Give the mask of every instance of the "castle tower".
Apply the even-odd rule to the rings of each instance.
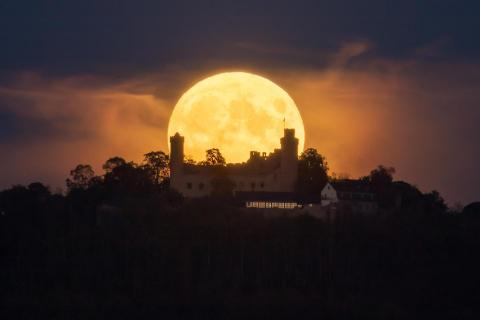
[[[170,183],[173,188],[178,189],[178,187],[181,182],[181,178],[183,174],[184,148],[184,137],[177,132],[174,136],[170,137]]]
[[[281,165],[280,169],[281,177],[281,185],[284,190],[289,190],[293,191],[296,183],[298,172],[298,146],[299,140],[295,136],[295,129],[284,129],[284,137],[281,138]]]

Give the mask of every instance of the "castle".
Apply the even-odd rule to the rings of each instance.
[[[236,199],[243,204],[245,208],[269,210],[275,209],[286,209],[297,214],[304,212],[320,217],[327,215],[339,207],[349,208],[357,212],[366,213],[375,213],[378,209],[376,197],[369,184],[361,180],[339,180],[332,182],[327,182],[323,188],[318,190],[318,194],[306,195],[295,192],[298,173],[298,140],[295,136],[295,129],[284,129],[284,135],[280,140],[281,148],[269,154],[252,151],[247,162],[239,164],[227,164],[222,171],[233,184],[233,191]],[[194,164],[184,162],[184,137],[177,133],[170,138],[171,147],[170,162],[170,186],[187,198],[203,197],[212,194],[213,188],[212,181],[218,177],[218,166],[210,166]]]
[[[250,151],[250,157],[246,163],[238,164],[228,164],[225,169],[229,179],[234,183],[234,192],[293,192],[297,178],[298,144],[298,138],[295,138],[295,129],[284,129],[284,135],[280,140],[281,148],[275,150],[267,156],[265,152],[261,154],[256,151]],[[170,138],[171,151],[170,156],[170,183],[171,187],[186,197],[200,197],[208,195],[212,192],[212,187],[211,182],[215,175],[215,170],[210,166],[206,166],[184,163],[184,137],[177,133]]]

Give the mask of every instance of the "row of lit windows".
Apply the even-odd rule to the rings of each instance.
[[[253,201],[250,201],[246,202],[246,207],[249,208],[270,208],[289,209],[293,209],[299,207],[301,207],[295,202],[271,202]]]

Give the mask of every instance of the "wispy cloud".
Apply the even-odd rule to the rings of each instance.
[[[469,202],[479,198],[480,182],[480,172],[476,168],[480,162],[480,147],[476,137],[480,136],[480,94],[480,65],[461,63],[443,64],[419,62],[412,59],[398,61],[378,59],[354,68],[345,68],[345,63],[333,64],[325,70],[299,73],[291,72],[288,77],[277,76],[283,87],[287,88],[300,108],[306,127],[307,145],[314,146],[327,156],[333,170],[339,173],[348,173],[354,177],[366,174],[378,164],[394,165],[397,169],[397,178],[417,184],[424,191],[438,189],[451,202],[459,200]],[[359,49],[350,52],[365,52]]]
[[[139,83],[112,83],[87,77],[71,77],[66,79],[52,80],[33,74],[20,76],[12,85],[0,87],[0,112],[13,123],[7,137],[0,140],[3,158],[0,175],[2,187],[15,183],[26,182],[33,179],[43,180],[57,185],[62,182],[69,169],[79,162],[93,163],[97,168],[110,156],[119,155],[138,161],[144,153],[153,150],[166,148],[166,130],[171,104],[151,94],[138,92]]]

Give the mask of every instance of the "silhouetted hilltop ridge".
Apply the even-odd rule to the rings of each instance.
[[[376,192],[381,209],[376,215],[364,215],[340,208],[331,219],[317,219],[307,214],[291,217],[280,214],[275,217],[266,217],[258,211],[241,208],[229,194],[218,194],[200,198],[186,199],[168,187],[168,156],[161,152],[147,154],[144,164],[135,164],[114,156],[104,164],[105,173],[99,176],[87,165],[79,165],[71,171],[67,194],[54,194],[43,184],[36,182],[26,186],[16,186],[0,192],[1,260],[3,312],[8,318],[50,318],[53,313],[59,318],[86,317],[90,318],[121,317],[186,317],[239,319],[260,317],[349,319],[357,317],[375,319],[396,318],[425,319],[476,318],[480,311],[479,270],[480,227],[477,202],[466,207],[463,213],[449,210],[437,192],[423,193],[409,183],[393,180],[393,169],[380,166],[359,181],[326,178],[333,184],[346,184],[344,191],[361,188]],[[318,184],[325,181],[324,159],[310,152],[323,161],[313,165],[299,164],[299,177],[313,177],[299,183],[298,192],[308,198]]]

